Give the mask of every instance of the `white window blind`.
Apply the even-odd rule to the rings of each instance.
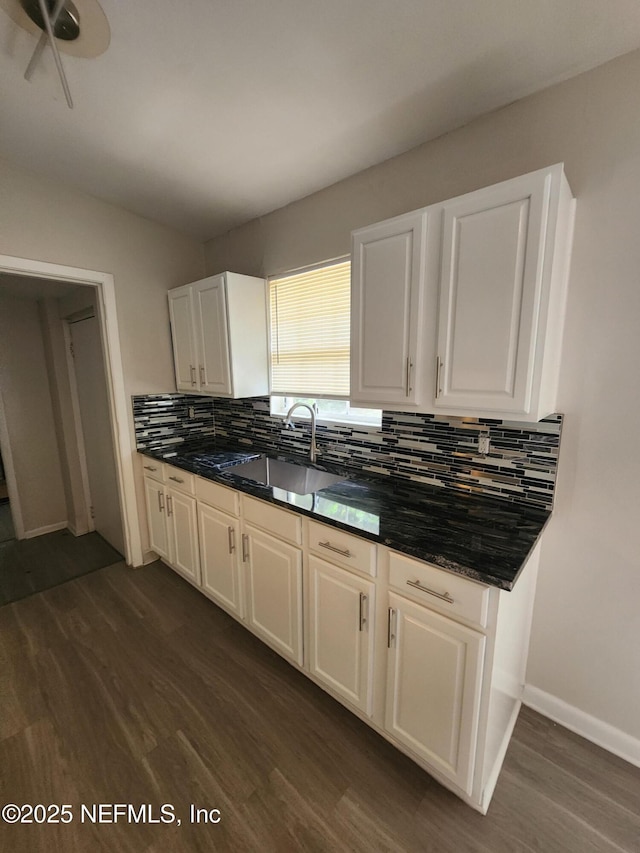
[[[350,357],[350,261],[344,261],[270,280],[269,289],[271,320],[271,343],[272,393],[289,396],[348,398],[350,385],[349,371]]]

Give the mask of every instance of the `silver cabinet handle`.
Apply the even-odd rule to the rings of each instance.
[[[166,499],[167,505],[167,515],[172,517],[173,513],[173,504],[172,497],[168,494]]]
[[[362,632],[365,625],[367,621],[365,614],[365,609],[367,605],[368,601],[368,596],[364,593],[360,592],[359,597],[359,631]]]
[[[407,356],[406,363],[406,396],[409,396],[412,389],[411,382],[411,373],[413,366],[410,356]]]
[[[330,542],[318,542],[319,546],[327,549],[331,551],[342,555],[349,558],[353,556],[349,549],[341,549],[337,547],[330,544]]]
[[[389,649],[395,641],[395,617],[396,611],[392,608],[388,608],[388,634],[387,643]]]
[[[201,365],[199,368],[200,374],[200,383],[203,387],[206,383],[205,376],[205,370],[204,366]]]
[[[442,393],[441,380],[442,369],[444,365],[439,355],[436,358],[436,393],[435,395],[437,399]]]
[[[160,512],[164,511],[164,498],[163,493],[159,491],[158,494],[158,498],[159,510]]]
[[[232,526],[228,526],[228,542],[229,554],[233,554],[235,550],[235,531]]]
[[[154,471],[156,471],[158,467],[147,465],[142,466],[147,470]]]
[[[184,480],[181,478],[174,476],[169,476],[168,480],[169,479],[178,483],[184,483]]]
[[[197,382],[196,377],[196,369],[194,365],[190,365],[191,382],[192,386],[196,386]]]
[[[407,585],[433,596],[439,599],[451,604],[455,603],[453,598],[449,594],[448,592],[442,593],[435,591],[421,585],[419,581],[407,581]]]
[[[249,558],[249,536],[246,534],[242,534],[242,558],[243,562],[247,562]]]

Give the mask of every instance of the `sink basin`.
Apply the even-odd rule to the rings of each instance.
[[[310,494],[328,486],[345,481],[344,477],[317,470],[312,468],[266,457],[256,459],[233,466],[229,472],[257,482],[301,495]]]

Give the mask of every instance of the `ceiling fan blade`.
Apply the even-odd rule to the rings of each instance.
[[[27,81],[30,79],[40,58],[48,40],[47,32],[43,30],[30,61],[25,72],[24,77]],[[54,27],[60,13],[65,4],[66,0],[57,0],[56,5],[53,10],[50,17],[52,27]]]
[[[46,29],[46,34],[45,38],[49,40],[60,79],[69,108],[73,108],[73,103],[69,87],[66,78],[57,46],[55,42],[55,37],[53,31],[53,21],[46,6],[45,0],[39,0],[39,4]],[[64,0],[58,0],[54,9],[53,14],[57,17],[64,5]],[[41,49],[36,60],[38,59],[42,51]],[[36,52],[38,51],[39,43],[36,47]],[[33,63],[33,56],[30,65]]]

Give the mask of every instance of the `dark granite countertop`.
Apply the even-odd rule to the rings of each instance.
[[[197,446],[184,445],[170,451],[140,450],[143,454],[297,512],[462,575],[507,590],[511,589],[550,516],[547,510],[505,500],[386,477],[374,478],[356,471],[325,464],[314,465],[317,469],[345,475],[344,481],[308,495],[299,495],[241,477],[233,468],[238,464],[264,455],[308,465],[308,459],[281,454],[265,453],[252,448],[224,447],[210,444]]]

